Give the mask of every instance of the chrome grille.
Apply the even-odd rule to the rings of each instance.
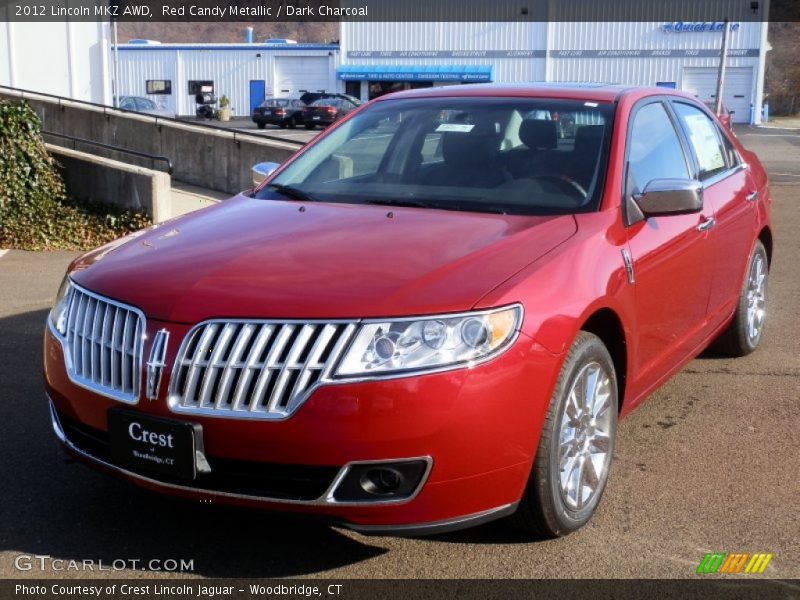
[[[275,322],[253,321],[210,321],[198,325],[188,333],[178,353],[170,385],[170,407],[176,412],[233,418],[258,419],[278,419],[287,417],[299,407],[317,384],[326,379],[355,329],[354,322]]]
[[[142,350],[145,321],[143,314],[137,309],[100,296],[72,284],[69,293],[66,327],[65,354],[68,375],[73,382],[98,393],[123,402],[136,403],[138,398]]]

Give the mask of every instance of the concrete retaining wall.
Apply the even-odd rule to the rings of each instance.
[[[40,116],[45,130],[155,155],[165,156],[173,162],[173,178],[187,183],[225,193],[234,194],[251,187],[251,167],[257,163],[267,161],[282,163],[298,149],[297,145],[238,134],[232,131],[216,130],[150,116],[127,113],[110,108],[90,105],[33,94],[0,90],[0,97],[19,99],[23,97]],[[99,154],[131,164],[154,169],[164,169],[163,163],[78,144],[75,149]],[[71,142],[63,141],[64,145],[72,146]]]
[[[76,151],[47,143],[47,149],[61,166],[61,171],[69,194],[75,198],[96,201],[145,212],[157,223],[172,217],[171,202],[171,177],[166,173],[136,166],[82,152]]]

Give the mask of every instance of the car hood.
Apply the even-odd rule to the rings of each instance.
[[[71,267],[74,282],[100,294],[138,307],[153,319],[191,324],[211,317],[268,318],[341,318],[399,316],[468,310],[489,291],[575,233],[577,224],[572,216],[509,216],[425,209],[263,200],[239,196],[211,208],[164,223],[114,242],[78,258]]]

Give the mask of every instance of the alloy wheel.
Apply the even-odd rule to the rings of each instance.
[[[608,476],[611,461],[612,401],[612,388],[609,375],[599,362],[591,362],[583,367],[577,375],[569,392],[560,425],[559,448],[559,487],[562,499],[569,510],[578,511],[584,508],[602,488]]]
[[[747,333],[751,342],[758,340],[763,328],[765,318],[766,296],[766,288],[767,272],[764,258],[760,253],[755,255],[748,274],[747,293]]]

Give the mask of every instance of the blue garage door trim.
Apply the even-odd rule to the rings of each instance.
[[[339,68],[336,73],[339,80],[399,81],[447,81],[470,82],[490,82],[494,80],[493,73],[493,66],[489,65],[380,65],[347,65]]]

